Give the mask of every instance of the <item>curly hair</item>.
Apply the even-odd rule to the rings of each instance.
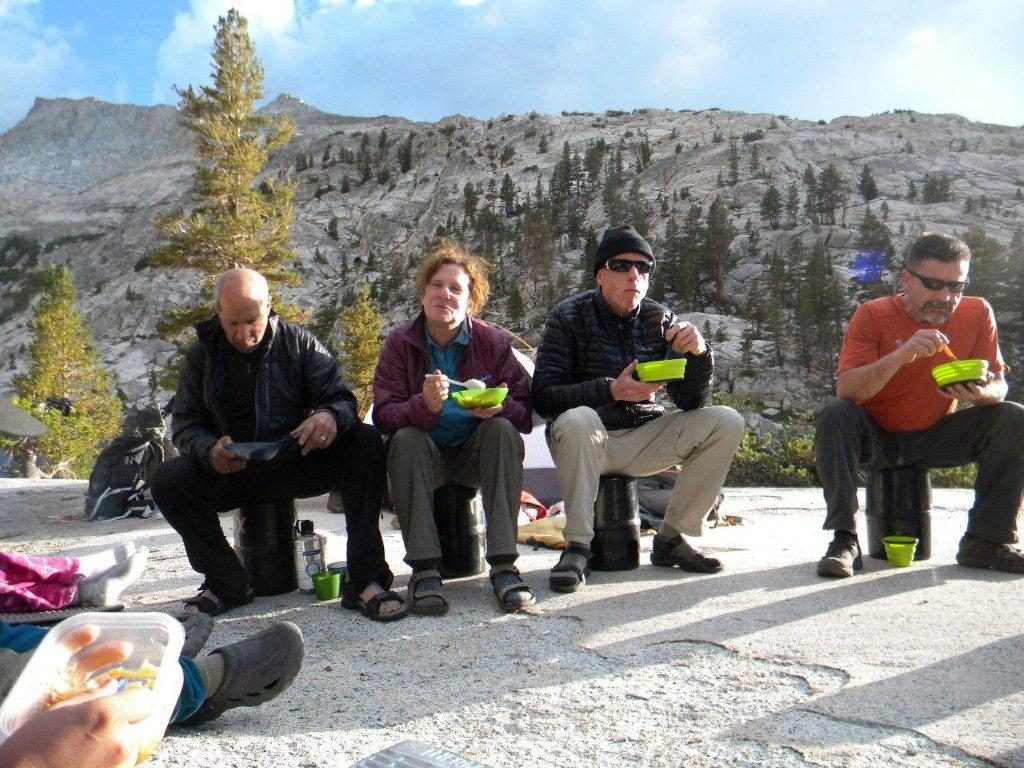
[[[460,244],[451,239],[443,238],[421,261],[415,279],[418,300],[422,301],[426,289],[436,272],[447,263],[461,267],[469,276],[469,289],[468,314],[475,316],[484,306],[488,298],[490,289],[488,275],[493,269],[489,263],[482,258],[472,255]]]

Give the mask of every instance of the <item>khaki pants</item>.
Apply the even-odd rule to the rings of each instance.
[[[742,416],[729,407],[715,406],[667,414],[634,429],[606,431],[594,409],[584,406],[565,411],[549,427],[550,448],[557,468],[567,516],[564,537],[567,543],[579,543],[589,548],[593,535],[594,506],[600,475],[619,474],[637,477],[655,474],[677,464],[681,466],[665,515],[665,525],[675,532],[697,536],[701,535],[703,519],[714,504],[743,435],[744,423]]]
[[[507,419],[497,416],[482,421],[467,442],[456,448],[438,447],[426,431],[413,427],[400,428],[389,440],[387,462],[393,504],[400,523],[406,550],[406,561],[441,560],[441,546],[433,515],[433,491],[448,483],[481,489],[486,520],[487,559],[493,566],[495,557],[502,562],[513,562],[517,556],[517,530],[523,472],[524,445],[521,435]]]

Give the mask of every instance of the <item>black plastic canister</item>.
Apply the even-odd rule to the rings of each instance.
[[[235,511],[234,527],[235,550],[257,596],[277,595],[297,590],[293,539],[296,510],[294,499],[255,503],[244,506]]]
[[[635,570],[639,565],[639,550],[640,522],[636,478],[618,475],[605,475],[600,478],[598,492],[594,507],[594,537],[591,543],[592,554],[591,569],[601,571]]]
[[[915,467],[898,467],[877,471],[868,472],[866,478],[865,512],[868,534],[868,552],[873,557],[882,559],[886,557],[882,538],[891,535],[913,536],[918,539],[914,560],[925,560],[930,557],[931,531],[931,496],[930,477],[927,469]]]
[[[485,525],[482,501],[477,489],[453,484],[436,489],[434,493],[434,518],[442,552],[441,574],[447,578],[475,575],[483,572],[485,567]]]

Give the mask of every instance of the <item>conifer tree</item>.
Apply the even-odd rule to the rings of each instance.
[[[15,404],[33,413],[50,428],[47,434],[33,441],[32,449],[43,461],[42,471],[46,476],[87,477],[102,445],[119,433],[122,413],[121,403],[115,395],[113,377],[103,366],[91,334],[75,307],[75,290],[70,270],[65,266],[49,266],[44,274],[43,294],[29,324],[32,341],[28,351],[28,371],[14,377]],[[56,408],[39,409],[49,398],[62,398],[70,402],[71,408],[66,415]],[[22,445],[11,441],[3,442],[17,454]]]
[[[788,188],[785,206],[788,220],[786,225],[790,228],[797,226],[799,213],[799,193],[797,184],[794,180]]]
[[[725,275],[729,267],[729,248],[737,232],[729,220],[727,204],[720,197],[716,197],[709,208],[706,225],[703,234],[704,247],[703,254],[706,266],[715,284],[715,301],[721,305],[726,300],[724,284]]]
[[[818,209],[821,222],[827,224],[836,224],[835,213],[836,209],[843,205],[846,200],[846,182],[839,168],[833,163],[829,163],[819,176],[817,181],[816,196],[818,203]]]
[[[782,199],[778,189],[771,183],[762,198],[760,206],[760,212],[763,219],[769,224],[772,229],[778,229],[780,224],[780,218],[782,210]]]
[[[881,296],[891,292],[882,280],[884,270],[889,270],[894,267],[896,252],[888,227],[884,224],[866,206],[856,244],[858,252],[855,271],[865,292],[862,298]]]
[[[736,185],[739,179],[739,173],[740,157],[738,145],[738,140],[735,134],[731,134],[729,138],[729,143],[727,157],[729,172],[728,179],[730,187]]]
[[[156,220],[155,225],[168,241],[149,258],[151,266],[190,268],[202,273],[207,292],[218,274],[237,265],[261,271],[271,285],[274,309],[286,316],[298,314],[276,299],[275,286],[299,282],[289,267],[295,256],[289,245],[294,186],[266,179],[257,187],[255,179],[266,164],[270,153],[288,143],[294,128],[288,116],[267,117],[255,114],[254,102],[263,97],[263,71],[248,34],[247,22],[234,8],[216,24],[211,85],[177,90],[183,123],[195,139],[197,202],[192,209]],[[173,337],[209,312],[209,303],[169,312],[158,328],[163,335]]]
[[[878,196],[878,191],[877,186],[870,171],[869,166],[865,165],[862,171],[858,184],[858,189],[865,201],[868,202],[874,199]]]
[[[346,379],[357,398],[360,418],[364,417],[373,401],[372,385],[373,377],[383,343],[382,338],[383,318],[371,303],[368,285],[364,285],[354,303],[342,311],[341,320],[343,333],[339,351],[339,361]]]

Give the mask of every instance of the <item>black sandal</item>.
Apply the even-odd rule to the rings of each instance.
[[[230,601],[221,599],[204,585],[201,586],[198,594],[184,601],[185,610],[179,618],[183,621],[197,613],[202,613],[212,617],[218,616],[237,607],[250,604],[256,595],[252,589],[247,592],[246,597],[239,601]],[[195,607],[197,611],[188,611],[188,607]]]
[[[411,575],[407,591],[409,609],[417,615],[430,616],[438,616],[445,615],[449,609],[449,603],[441,590],[442,580],[440,572],[435,568],[431,568],[415,572]]]
[[[513,564],[495,566],[491,571],[489,577],[499,604],[504,611],[513,612],[525,607],[534,605],[536,601],[535,597],[529,585],[523,580],[519,571]]]
[[[549,576],[549,586],[553,591],[563,593],[572,593],[577,591],[585,585],[587,576],[591,573],[590,562],[593,553],[585,546],[571,542],[565,548],[558,562],[552,569]]]
[[[395,592],[391,590],[385,590],[365,601],[360,599],[351,582],[346,581],[342,583],[342,595],[341,604],[343,608],[351,610],[358,610],[367,618],[373,621],[384,622],[395,621],[405,617],[408,613],[408,607],[403,599]],[[383,604],[390,601],[397,602],[401,607],[396,611],[385,613],[381,612]]]

